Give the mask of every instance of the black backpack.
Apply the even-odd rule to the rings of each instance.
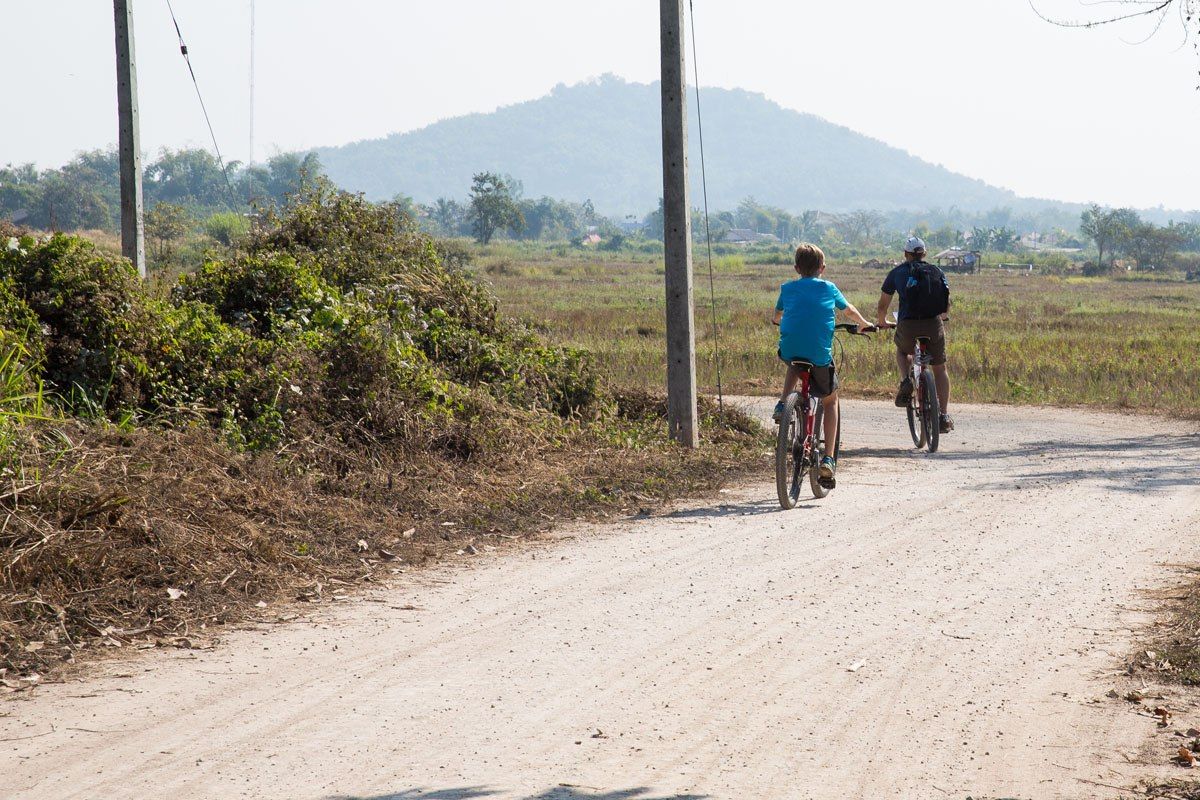
[[[933,318],[947,312],[949,303],[949,295],[944,275],[938,267],[922,261],[910,263],[910,274],[903,286],[899,287],[908,318],[920,319]]]

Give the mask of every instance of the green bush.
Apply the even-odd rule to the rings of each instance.
[[[319,187],[268,219],[260,230],[236,242],[227,258],[211,259],[161,295],[139,279],[126,260],[100,254],[87,241],[59,235],[42,242],[29,239],[0,253],[0,327],[27,344],[28,362],[70,409],[126,418],[133,412],[206,419],[243,447],[259,448],[285,441],[333,436],[344,442],[442,447],[464,457],[484,450],[498,439],[496,420],[515,414],[549,414],[548,420],[588,414],[601,404],[598,376],[582,353],[548,346],[523,325],[499,316],[495,296],[447,259],[463,264],[462,254],[420,233],[397,209]]]
[[[219,212],[212,215],[204,222],[203,227],[206,234],[219,243],[225,246],[230,246],[249,233],[250,228],[249,221],[241,214],[234,212]]]
[[[151,348],[154,325],[146,310],[147,290],[128,261],[100,254],[91,243],[70,236],[56,235],[42,242],[24,238],[21,248],[0,252],[0,277],[36,318],[41,337],[30,337],[30,350],[40,363],[45,383],[61,396],[74,398],[82,404],[109,411],[146,407],[153,401],[149,393],[150,378],[146,357]]]
[[[294,256],[280,253],[237,254],[231,261],[210,261],[196,271],[181,278],[171,295],[181,302],[200,302],[212,307],[226,323],[237,326],[257,336],[275,336],[290,323],[303,330],[316,326],[326,327],[338,324],[340,299],[337,291],[324,282],[317,266],[310,262],[299,262]]]

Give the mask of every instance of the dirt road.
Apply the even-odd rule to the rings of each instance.
[[[1144,592],[1176,578],[1164,562],[1200,559],[1200,435],[1189,425],[1073,411],[964,407],[955,410],[959,427],[935,457],[913,453],[894,407],[846,403],[846,448],[840,485],[828,498],[781,513],[768,481],[723,495],[723,502],[596,528],[573,528],[546,545],[427,572],[383,595],[333,605],[307,621],[232,632],[216,651],[159,653],[103,666],[100,678],[42,688],[26,699],[0,704],[0,796],[8,798],[395,798],[754,798],[1099,797],[1116,793],[1087,781],[1124,786],[1157,768],[1134,763],[1155,728],[1123,703],[1106,698],[1148,605]]]

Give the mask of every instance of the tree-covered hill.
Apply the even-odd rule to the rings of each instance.
[[[419,130],[317,151],[330,176],[341,186],[380,200],[403,192],[420,202],[462,194],[481,169],[510,174],[522,180],[527,195],[592,200],[597,210],[610,214],[645,213],[661,195],[660,95],[658,85],[632,83],[610,76],[569,87],[560,84],[547,96],[487,113],[448,119]],[[813,115],[784,109],[764,96],[742,90],[704,89],[702,93],[710,204],[715,208],[734,208],[745,196],[789,210],[812,208],[835,211],[869,208],[884,210],[956,206],[967,211],[1025,204],[1013,193],[958,174]],[[699,179],[698,140],[693,103],[691,139],[694,181]]]

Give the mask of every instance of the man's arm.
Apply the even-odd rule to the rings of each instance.
[[[781,321],[783,314],[782,310],[776,309],[774,312],[772,319],[772,323],[775,325],[779,325]]]
[[[879,300],[877,304],[876,313],[876,325],[881,327],[886,324],[886,314],[892,299],[892,295],[886,292],[881,292]]]

